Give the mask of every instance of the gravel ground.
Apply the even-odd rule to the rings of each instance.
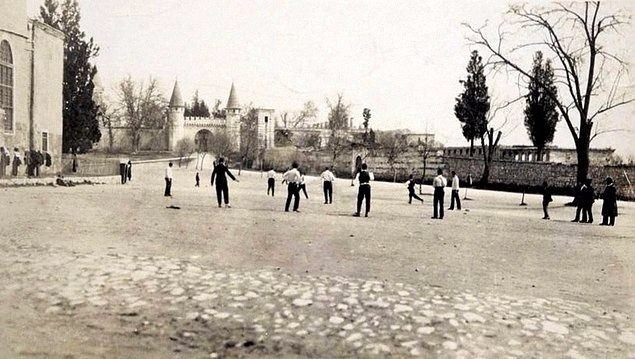
[[[431,220],[431,188],[425,188],[425,204],[408,205],[406,188],[400,184],[376,183],[373,187],[373,207],[370,218],[352,218],[355,190],[347,180],[336,183],[334,205],[322,205],[319,180],[309,178],[309,200],[302,199],[300,214],[283,212],[285,190],[279,185],[277,198],[266,197],[266,182],[259,173],[243,172],[238,183],[231,183],[232,209],[217,209],[207,173],[201,174],[203,187],[194,189],[194,169],[175,169],[174,198],[162,198],[162,164],[136,165],[132,184],[62,187],[0,189],[0,266],[0,357],[240,357],[245,356],[320,357],[349,356],[524,357],[634,357],[635,335],[632,323],[634,245],[633,205],[620,202],[620,216],[614,228],[569,223],[573,210],[563,205],[571,199],[556,196],[550,221],[542,221],[539,196],[527,196],[528,207],[519,207],[519,194],[471,190],[463,211],[448,212],[444,221]],[[165,208],[171,205],[182,207],[178,210]]]

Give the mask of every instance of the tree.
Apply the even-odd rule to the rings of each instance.
[[[182,159],[186,157],[189,158],[191,154],[195,151],[195,145],[192,139],[190,138],[183,138],[176,142],[176,151],[179,157],[179,167],[181,167],[181,165]],[[186,164],[186,166],[189,165],[189,160]]]
[[[228,134],[226,130],[222,130],[214,133],[214,141],[212,142],[211,151],[217,158],[222,157],[229,157],[233,152],[234,146],[233,142]]]
[[[300,148],[307,148],[320,149],[320,143],[321,139],[319,133],[315,132],[307,132],[309,133],[300,134],[295,141],[296,146]]]
[[[363,143],[366,148],[369,148],[371,144],[370,142],[369,129],[369,123],[371,116],[371,110],[368,108],[364,108],[363,111],[362,115],[363,119],[363,126],[364,130],[363,137],[362,136]]]
[[[484,167],[480,182],[482,185],[486,185],[489,181],[489,177],[491,165],[502,135],[502,131],[496,131],[496,137],[494,137],[495,130],[492,126],[487,130],[485,135],[481,136],[481,143],[483,155]]]
[[[406,137],[402,134],[397,132],[382,132],[379,137],[378,142],[379,147],[386,159],[393,173],[393,182],[397,181],[396,180],[396,171],[395,164],[398,158],[407,150],[408,146]]]
[[[616,129],[599,130],[595,123],[604,114],[616,108],[635,101],[635,99],[620,89],[621,78],[627,69],[626,64],[620,57],[610,51],[610,44],[620,43],[614,39],[608,40],[607,36],[612,33],[619,35],[621,26],[628,24],[628,16],[620,13],[608,14],[600,14],[600,2],[587,2],[582,3],[556,4],[528,9],[525,5],[512,6],[509,12],[515,21],[509,24],[514,28],[503,30],[504,22],[499,28],[497,41],[492,41],[483,31],[484,27],[477,28],[464,24],[471,32],[470,42],[486,49],[491,55],[488,63],[496,68],[504,67],[515,72],[526,81],[535,80],[556,105],[570,132],[576,146],[577,158],[577,179],[579,183],[588,177],[589,161],[589,150],[591,141],[599,135]],[[557,80],[565,90],[565,96],[561,99],[546,84],[542,84],[530,71],[526,70],[514,56],[525,49],[535,47],[548,51],[553,55],[558,64],[553,70],[558,75]],[[506,46],[505,35],[510,33],[519,34],[521,39],[536,38],[535,32],[541,33],[544,41],[525,41],[510,48]]]
[[[417,141],[417,151],[421,158],[423,162],[423,166],[420,184],[419,187],[419,194],[422,194],[422,185],[425,179],[427,164],[428,159],[433,151],[434,147],[434,141],[430,139],[430,138],[426,133],[423,142],[420,137]]]
[[[248,105],[244,112],[245,113],[241,118],[241,124],[240,137],[241,135],[240,147],[241,167],[244,160],[249,164],[258,159],[259,153],[258,128],[258,115],[256,109]]]
[[[486,123],[486,115],[489,110],[490,106],[488,91],[482,60],[477,51],[472,51],[470,59],[467,68],[468,75],[466,80],[459,80],[464,88],[463,92],[456,98],[456,103],[454,109],[455,115],[462,124],[462,129],[464,137],[470,142],[470,156],[473,156],[474,140],[482,137],[487,130]]]
[[[546,89],[553,94],[557,94],[557,89],[554,82],[554,74],[551,65],[551,61],[547,59],[544,66],[542,65],[543,56],[541,51],[537,51],[534,58],[534,63],[532,71],[533,79],[529,80],[528,93],[526,96],[526,107],[524,111],[525,117],[525,125],[532,143],[537,147],[537,159],[542,162],[542,153],[547,144],[551,143],[553,140],[559,116],[556,108],[556,104],[552,98],[546,94]]]
[[[210,113],[209,109],[205,103],[205,101],[200,99],[199,98],[198,90],[196,90],[192,100],[191,105],[187,104],[185,106],[184,116],[189,117],[210,117]]]
[[[334,166],[338,157],[349,148],[350,144],[347,137],[347,132],[350,114],[350,104],[345,104],[343,98],[343,94],[338,94],[336,101],[332,102],[327,97],[326,101],[329,108],[328,123],[328,127],[330,131],[329,142],[328,140],[327,148],[331,154],[332,164]]]
[[[310,101],[305,102],[302,110],[295,112],[291,112],[287,111],[281,112],[280,117],[284,126],[292,128],[303,127],[316,118],[319,111],[313,102],[309,100]]]
[[[94,88],[93,79],[97,71],[95,66],[91,64],[90,60],[98,55],[99,47],[94,43],[93,38],[86,40],[86,35],[80,28],[80,8],[77,0],[64,0],[60,11],[58,2],[54,0],[46,0],[44,5],[40,7],[40,19],[45,23],[62,31],[66,37],[64,53],[63,100],[63,136],[62,141],[63,151],[79,150],[79,152],[84,152],[92,148],[93,144],[99,141],[101,136],[98,117],[99,109],[93,98],[93,92]]]
[[[162,128],[165,119],[166,107],[166,102],[164,97],[159,91],[156,79],[150,78],[146,87],[143,82],[136,82],[129,76],[118,84],[117,90],[118,96],[118,112],[122,122],[129,128],[129,133],[133,152],[138,151],[141,137],[142,128]]]

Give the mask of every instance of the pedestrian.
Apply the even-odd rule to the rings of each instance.
[[[196,173],[195,180],[196,182],[195,187],[200,187],[200,178],[198,170]]]
[[[172,170],[173,164],[172,162],[169,162],[167,167],[165,169],[165,177],[164,175],[165,183],[165,187],[164,196],[167,197],[171,197],[171,190],[173,178],[173,174]]]
[[[306,199],[308,199],[309,198],[306,187],[305,175],[301,172],[300,182],[299,186],[299,190],[301,190],[304,194]]]
[[[454,210],[454,205],[456,200],[457,209],[460,211],[461,209],[461,204],[459,195],[460,187],[460,180],[458,176],[455,171],[451,171],[452,181],[451,200],[451,204],[449,208],[449,210]]]
[[[72,159],[72,172],[75,173],[77,172],[78,164],[77,159],[77,155],[73,150]]]
[[[433,215],[432,219],[443,219],[444,215],[444,189],[447,184],[447,182],[443,175],[443,170],[439,168],[437,171],[437,176],[433,180],[434,193],[433,202]]]
[[[367,163],[362,163],[361,168],[356,177],[359,185],[358,191],[356,209],[358,210],[352,215],[356,217],[360,217],[362,201],[365,201],[365,217],[368,217],[371,207],[371,190],[370,181],[374,180],[373,174],[367,170]]]
[[[22,163],[20,153],[17,147],[15,148],[14,149],[14,153],[12,163],[12,171],[11,173],[13,177],[19,176],[18,175],[19,167]]]
[[[607,225],[614,226],[615,222],[615,217],[618,216],[617,201],[617,193],[615,185],[613,180],[611,177],[607,177],[605,182],[606,186],[602,196],[603,198],[602,212],[603,220],[600,225]]]
[[[595,199],[595,194],[594,189],[592,186],[592,179],[588,178],[586,181],[584,189],[582,193],[582,200],[583,204],[582,217],[581,223],[589,223],[589,224],[593,223],[593,216],[592,209]]]
[[[127,179],[127,162],[125,159],[121,158],[120,157],[119,165],[119,169],[121,181],[121,184],[125,184]]]
[[[408,203],[411,204],[413,198],[421,202],[422,203],[424,202],[423,199],[418,196],[415,192],[415,182],[414,177],[412,174],[408,176],[410,177],[406,183],[406,187],[407,185],[409,199]]]
[[[42,150],[37,150],[36,153],[36,160],[37,158],[35,170],[36,170],[36,175],[38,178],[41,174],[41,167],[44,163],[44,156],[41,151]]]
[[[542,185],[542,191],[543,197],[542,204],[544,215],[543,219],[548,220],[550,219],[548,212],[548,209],[549,203],[553,201],[551,190],[548,186],[548,185],[547,181],[544,181]]]
[[[5,177],[6,173],[6,167],[8,164],[7,160],[8,158],[6,151],[4,146],[0,146],[0,178],[1,178]]]
[[[329,167],[326,167],[324,171],[322,172],[320,176],[323,182],[323,188],[325,204],[332,204],[333,190],[333,183],[335,179],[334,175],[331,171]]]
[[[297,162],[292,162],[292,168],[284,173],[283,178],[283,182],[287,182],[288,186],[288,192],[286,201],[285,206],[285,212],[288,212],[290,205],[292,197],[294,198],[293,212],[299,212],[299,204],[300,200],[299,191],[299,185],[301,178],[300,172],[298,170],[299,166]]]
[[[231,208],[229,200],[229,193],[227,177],[228,175],[233,181],[239,182],[224,163],[224,158],[218,158],[218,164],[214,168],[211,178],[211,184],[212,186],[216,185],[216,189],[218,208],[222,207],[221,203],[224,198],[225,208]]]
[[[26,173],[27,177],[31,177],[33,173],[33,171],[31,163],[31,152],[26,150],[25,149],[24,153],[25,175]]]
[[[583,205],[582,193],[583,193],[586,186],[583,182],[578,182],[575,188],[575,191],[573,203],[574,204],[576,205],[576,213],[575,218],[570,222],[579,222],[581,213],[584,206]]]
[[[275,196],[275,177],[276,173],[272,166],[272,168],[267,172],[267,195],[271,194],[272,198],[273,197]]]
[[[131,181],[132,175],[132,163],[130,159],[127,163],[127,180],[130,181]]]

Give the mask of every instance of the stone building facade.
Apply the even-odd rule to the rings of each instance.
[[[512,146],[499,146],[496,150],[493,158],[506,161],[527,162],[543,162],[565,164],[570,165],[577,164],[577,154],[575,149],[565,148],[561,148],[554,146],[548,146],[543,151],[540,160],[537,148],[533,146],[516,145]],[[610,148],[602,149],[592,148],[589,152],[590,165],[605,165],[612,164],[613,156],[615,150]],[[444,148],[444,155],[453,157],[470,158],[470,146],[455,146]],[[481,158],[483,154],[481,146],[475,145],[474,150],[473,157],[477,158]]]
[[[26,0],[0,0],[0,145],[11,150],[17,147],[21,154],[31,149],[50,154],[53,166],[41,168],[52,173],[60,170],[62,148],[63,72],[64,50],[64,34],[48,25],[27,18]]]

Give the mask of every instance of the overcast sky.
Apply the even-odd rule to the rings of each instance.
[[[460,79],[465,77],[465,68],[472,48],[465,39],[467,32],[461,25],[462,21],[481,26],[488,18],[490,24],[497,24],[509,6],[501,1],[271,1],[145,0],[80,0],[83,28],[102,48],[96,61],[104,86],[110,88],[128,74],[139,79],[153,76],[159,79],[167,98],[177,77],[187,101],[198,88],[201,97],[211,104],[216,97],[225,103],[231,83],[235,82],[240,101],[281,111],[299,109],[306,100],[313,100],[320,109],[320,118],[326,119],[325,99],[341,92],[351,104],[356,125],[361,123],[363,107],[372,109],[371,127],[382,129],[408,128],[415,132],[432,131],[445,145],[465,145],[459,123],[453,113],[454,99],[461,90]],[[616,147],[621,154],[635,157],[635,104],[631,104],[601,119],[603,129],[618,128],[625,131],[605,135],[594,142],[594,147]],[[522,107],[516,107],[500,115],[496,122],[508,121],[504,128],[503,144],[530,144],[523,122]],[[488,78],[491,92],[498,101],[510,100],[518,94],[515,78],[499,73]],[[633,51],[629,49],[635,39],[633,25],[607,44],[631,63],[635,61]],[[554,144],[563,147],[574,147],[565,123],[560,122]],[[607,8],[621,8],[632,14],[635,7],[632,1],[608,3]],[[28,0],[30,16],[34,16],[43,0]],[[632,74],[623,81],[633,95]],[[528,55],[524,62],[528,68],[532,58]]]

